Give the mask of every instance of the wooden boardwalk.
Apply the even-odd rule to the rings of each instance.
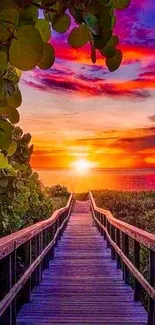
[[[89,202],[76,202],[68,224],[61,239],[55,251],[55,258],[50,263],[49,269],[44,271],[43,280],[40,285],[34,288],[31,297],[31,302],[23,306],[17,318],[17,325],[33,325],[72,324],[76,325],[85,324],[138,325],[147,324],[147,315],[140,303],[133,300],[133,292],[130,286],[123,283],[122,276],[122,272],[116,268],[116,261],[111,260],[111,253],[103,239],[94,225],[91,213],[89,209]]]

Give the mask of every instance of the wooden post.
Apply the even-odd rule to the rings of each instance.
[[[53,240],[55,233],[55,224],[53,224],[51,229],[52,233],[52,240]],[[54,258],[54,244],[51,249],[51,253],[50,251],[51,256],[51,260],[55,259]]]
[[[57,219],[55,223],[56,227],[56,232],[58,230],[59,226],[59,219]],[[58,235],[57,235],[55,243],[56,247],[58,244]]]
[[[103,220],[103,224],[106,229],[106,217],[107,216],[103,215],[104,219]],[[104,231],[104,240],[106,240],[106,231]]]
[[[134,241],[134,264],[138,271],[140,270],[140,246],[139,241],[138,243],[135,239]],[[134,282],[134,299],[135,301],[139,301],[140,300],[141,286],[137,279],[135,277]]]
[[[122,234],[122,249],[124,253],[127,258],[129,257],[129,238],[127,234],[123,233]],[[128,268],[125,264],[124,262],[123,264],[123,278],[126,284],[129,284],[130,280],[129,282],[129,272]]]
[[[108,220],[106,218],[106,226],[109,236],[110,234],[110,224]],[[107,247],[109,248],[110,247],[110,243],[107,237]]]
[[[155,251],[154,253],[151,249],[149,252],[149,275],[150,281],[149,281],[151,285],[155,288]],[[148,315],[148,325],[155,325],[155,300],[150,297],[149,298]]]
[[[111,226],[111,232],[110,236],[111,234],[111,238],[115,243],[115,228],[112,224]],[[116,253],[112,245],[111,246],[111,257],[114,261],[116,258]]]
[[[39,266],[37,266],[32,275],[32,280],[31,278],[32,284],[32,288],[35,287],[35,286],[40,284],[39,270]],[[34,239],[34,261],[39,255],[39,234],[37,234]]]
[[[14,250],[11,255],[11,287],[12,287],[16,284],[17,280],[17,257],[16,250]],[[11,306],[11,325],[16,325],[16,298],[12,301]]]
[[[48,253],[47,253],[44,258],[43,261],[43,269],[48,269],[49,267],[49,257]],[[44,231],[44,248],[46,248],[48,244],[48,229],[47,227]]]
[[[39,243],[38,247],[39,245],[38,250],[39,248],[38,254],[40,255],[43,249],[43,233],[42,230],[39,234],[39,238],[38,245]],[[42,280],[43,265],[43,262],[41,262],[38,267],[39,269],[38,273],[39,271],[39,278],[38,282],[40,283]]]
[[[103,224],[103,218],[104,218],[102,214],[100,214],[100,222],[102,226]],[[102,227],[101,226],[100,228],[100,232],[103,237],[104,231]]]
[[[4,284],[4,289],[3,296],[5,296],[16,282],[16,249],[13,253],[5,257],[2,262],[3,264],[3,279],[5,283]],[[16,299],[14,299],[1,317],[0,322],[1,325],[16,325]]]
[[[120,231],[117,227],[116,229],[116,243],[119,248],[120,248]],[[120,269],[121,267],[121,259],[118,253],[117,254],[117,258],[116,256],[117,264],[117,268]]]
[[[25,269],[26,269],[31,265],[32,261],[32,250],[31,239],[27,241],[24,245],[24,251],[25,265]],[[24,286],[23,295],[24,302],[30,302],[31,290],[31,275],[28,280],[26,282]]]

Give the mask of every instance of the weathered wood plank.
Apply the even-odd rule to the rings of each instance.
[[[24,305],[18,316],[17,325],[32,325],[75,324],[73,325],[88,324],[135,325],[147,325],[147,316],[145,311],[139,302],[135,302],[133,298],[133,290],[123,282],[121,270],[117,269],[116,262],[111,260],[111,252],[93,224],[88,203],[76,203],[68,225],[61,240],[55,250],[55,258],[50,264],[49,270],[44,271],[43,280],[40,286],[34,288],[31,298],[31,303]]]

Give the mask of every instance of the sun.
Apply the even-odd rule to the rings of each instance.
[[[82,159],[78,160],[73,163],[73,167],[77,169],[75,170],[81,171],[85,171],[89,170],[92,166],[92,163],[85,159]]]

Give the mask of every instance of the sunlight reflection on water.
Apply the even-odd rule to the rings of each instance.
[[[116,169],[118,170],[98,169],[90,170],[85,172],[83,171],[77,171],[73,169],[53,169],[49,170],[36,170],[39,174],[40,178],[46,186],[51,186],[57,184],[66,185],[70,191],[78,192],[82,192],[90,190],[99,189],[105,189],[128,190],[155,190],[155,169]]]

